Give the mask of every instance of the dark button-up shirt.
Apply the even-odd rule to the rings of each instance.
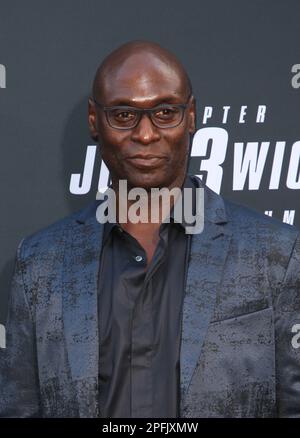
[[[99,281],[99,337],[100,341],[99,360],[99,397],[100,415],[105,418],[116,417],[150,417],[179,417],[180,395],[180,362],[181,318],[191,234],[185,234],[186,224],[183,217],[182,223],[174,222],[174,207],[170,214],[170,223],[164,222],[160,225],[159,234],[160,239],[151,262],[147,269],[146,252],[136,239],[124,230],[119,223],[106,223],[104,227],[103,244],[101,257]],[[194,189],[196,184],[191,176],[187,176],[183,186]]]

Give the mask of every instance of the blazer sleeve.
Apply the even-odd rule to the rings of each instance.
[[[18,247],[13,276],[12,278],[7,321],[6,324],[6,349],[0,349],[0,417],[41,417],[39,397],[39,389],[34,325],[29,305],[27,300],[23,276],[24,266],[24,262],[22,257],[24,238],[20,243]]]
[[[276,390],[278,414],[279,417],[300,417],[300,237],[298,233],[289,261],[285,276],[275,306],[275,343],[277,386]]]

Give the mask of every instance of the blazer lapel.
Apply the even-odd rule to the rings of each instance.
[[[231,234],[226,228],[226,217],[224,205],[222,198],[205,188],[205,202],[204,206],[205,212],[205,223],[202,233],[192,235],[191,244],[182,314],[181,348],[180,353],[180,370],[181,400],[180,409],[182,414],[184,410],[186,395],[194,372],[201,355],[201,352],[211,317],[213,313],[217,293],[219,289],[225,262],[228,251]]]
[[[68,358],[79,409],[79,415],[83,417],[97,417],[98,395],[98,353],[99,347],[97,298],[99,263],[102,239],[103,226],[96,220],[96,213],[97,201],[85,210],[70,229],[67,241],[73,243],[67,245],[65,254],[63,280],[63,320]]]

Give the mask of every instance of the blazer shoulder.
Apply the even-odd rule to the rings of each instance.
[[[224,203],[231,229],[233,230],[233,235],[250,248],[253,247],[260,247],[265,249],[265,251],[277,258],[282,258],[288,260],[297,241],[300,237],[300,230],[293,225],[281,222],[280,220],[266,215],[256,210],[234,202],[224,198]]]
[[[227,199],[223,198],[225,207],[229,220],[233,223],[235,227],[239,227],[239,225],[245,224],[250,227],[255,227],[262,232],[277,232],[288,238],[295,239],[300,231],[296,226],[289,224],[283,222],[276,218],[267,215],[254,209],[232,201]]]
[[[94,206],[95,202],[93,202],[81,209],[56,221],[49,225],[23,238],[20,242],[18,248],[18,255],[22,258],[28,258],[54,252],[58,252],[62,249],[66,234],[70,231],[76,233],[77,228],[81,222],[81,218],[86,217],[88,213]]]

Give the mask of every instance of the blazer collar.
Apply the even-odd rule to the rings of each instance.
[[[200,187],[204,187],[204,228],[201,233],[192,235],[191,245],[186,280],[181,323],[180,377],[181,391],[180,416],[185,416],[185,410],[187,406],[187,397],[193,377],[201,358],[208,328],[214,311],[216,299],[221,290],[222,278],[232,234],[229,228],[225,205],[222,197],[216,194],[201,182],[200,178],[196,177]]]

